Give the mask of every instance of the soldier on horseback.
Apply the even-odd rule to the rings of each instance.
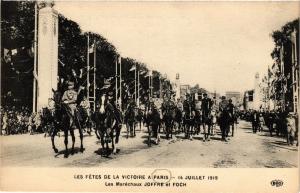
[[[175,121],[177,125],[178,133],[181,131],[182,127],[183,109],[183,104],[180,99],[179,97],[177,100],[176,106],[176,110]]]
[[[229,99],[228,109],[230,114],[230,122],[229,131],[230,129],[230,125],[231,127],[231,134],[233,138],[234,135],[234,125],[236,121],[235,118],[235,107],[232,102],[232,99]],[[226,137],[228,137],[227,135]]]
[[[69,119],[68,123],[66,123],[65,127],[67,127],[70,129],[70,133],[72,138],[72,152],[74,151],[75,137],[74,133],[74,129],[77,127],[79,130],[80,137],[81,143],[80,151],[82,152],[83,150],[83,142],[82,144],[83,138],[82,130],[81,128],[79,114],[77,107],[78,99],[78,93],[80,93],[81,87],[77,93],[74,88],[74,82],[69,80],[67,89],[64,93],[62,97],[62,103],[65,104],[65,110],[67,114]],[[68,129],[64,129],[65,139],[66,152],[65,155],[67,158],[68,154],[67,150],[68,138]]]
[[[166,91],[165,95],[164,100],[161,107],[163,118],[164,124],[165,122],[166,132],[166,136],[168,140],[170,134],[172,139],[173,120],[174,122],[175,114],[175,110],[176,106],[174,102],[174,101],[171,100],[171,96],[172,92],[170,90],[166,90]]]
[[[119,128],[120,127],[122,126],[122,113],[120,108],[118,108],[118,104],[117,106],[115,99],[114,98],[114,94],[112,90],[108,90],[107,94],[108,98],[108,103],[110,103],[113,108],[114,109],[112,109],[115,116],[116,122],[116,126],[117,124]]]
[[[137,108],[135,101],[133,100],[131,95],[129,95],[128,98],[128,103],[126,108],[125,115],[124,119],[126,124],[127,130],[127,139],[129,135],[129,131],[131,136],[136,136],[135,131],[136,115],[136,106]]]
[[[219,114],[220,112],[219,121],[220,127],[222,134],[222,141],[228,142],[227,141],[229,140],[225,137],[229,134],[228,133],[230,121],[230,117],[228,105],[229,104],[225,96],[222,96],[222,100],[219,104]]]
[[[66,103],[68,108],[68,113],[70,120],[70,125],[72,126],[76,126],[74,125],[75,121],[78,121],[77,112],[77,101],[78,93],[75,91],[74,86],[74,82],[70,81],[68,83],[68,87],[66,91],[64,93],[62,97],[62,101],[65,105]]]
[[[213,101],[209,98],[208,98],[206,93],[203,94],[204,98],[203,97],[201,107],[202,111],[202,115],[203,125],[204,132],[203,141],[207,141],[206,140],[210,141],[210,137],[211,117],[211,110],[213,105]]]
[[[202,114],[201,107],[202,109],[201,105],[202,106],[201,100],[200,102],[196,97],[195,102],[195,130],[194,134],[195,134],[199,135],[200,131],[201,127],[200,129],[202,122]]]
[[[184,121],[185,133],[185,137],[190,139],[192,138],[191,133],[192,129],[194,125],[195,107],[195,105],[192,100],[192,96],[191,95],[187,93],[186,95],[186,99],[183,104],[183,113]]]

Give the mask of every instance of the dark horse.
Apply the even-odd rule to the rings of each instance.
[[[158,131],[161,120],[160,119],[160,114],[158,110],[155,105],[150,105],[150,107],[147,113],[148,117],[148,136],[148,146],[151,146],[151,137],[155,137],[155,144],[158,144],[160,140],[159,133]]]
[[[64,157],[67,158],[69,154],[68,147],[68,135],[69,131],[72,138],[72,147],[71,152],[73,155],[74,151],[75,138],[74,131],[74,127],[77,127],[79,130],[81,146],[80,147],[80,152],[84,152],[83,143],[83,135],[81,126],[79,120],[79,115],[77,111],[73,117],[70,112],[71,111],[68,105],[62,101],[62,95],[59,91],[55,91],[53,90],[54,95],[53,98],[54,103],[55,101],[54,115],[53,113],[54,119],[54,129],[51,136],[52,146],[53,149],[55,153],[58,153],[58,150],[55,145],[54,140],[55,137],[60,128],[64,131],[64,138],[65,150]]]
[[[219,116],[219,123],[222,134],[222,140],[227,141],[226,136],[227,138],[229,130],[231,117],[230,114],[230,113],[227,109],[223,109],[225,110],[220,111]]]
[[[174,118],[175,124],[175,133],[177,130],[177,134],[179,134],[182,130],[182,126],[183,114],[181,109],[177,108],[176,107],[175,113],[176,111],[175,116],[175,120]]]
[[[107,156],[111,155],[110,154],[109,147],[108,143],[112,143],[112,151],[115,155],[117,151],[116,146],[117,142],[118,144],[121,128],[117,123],[116,115],[115,115],[114,111],[114,107],[109,103],[107,98],[106,95],[102,95],[99,100],[99,103],[97,108],[94,114],[94,120],[96,124],[96,132],[98,132],[100,136],[101,143],[102,149],[101,156],[105,154]],[[114,132],[116,132],[115,136]]]
[[[172,139],[173,129],[173,128],[175,116],[175,110],[176,106],[175,105],[172,101],[168,100],[162,103],[162,110],[163,120],[165,124],[166,130],[166,138],[169,139],[170,135]]]
[[[185,138],[190,139],[192,139],[192,131],[195,124],[194,125],[195,121],[195,113],[194,113],[192,108],[192,104],[191,102],[187,102],[186,104],[186,108],[184,108],[184,122],[183,120],[185,131]]]
[[[131,105],[129,105],[125,113],[124,121],[125,121],[127,129],[127,139],[129,136],[129,132],[131,137],[136,136],[135,129],[136,131],[136,124],[135,126],[136,120],[136,115],[137,113],[135,107]]]

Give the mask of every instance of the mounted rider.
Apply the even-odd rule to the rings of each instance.
[[[226,143],[227,141],[226,137],[228,134],[230,120],[229,109],[228,104],[229,106],[229,102],[227,101],[225,96],[222,96],[221,99],[222,99],[220,103],[219,104],[219,110],[220,116],[219,114],[220,120],[219,119],[220,124],[220,128],[222,132],[222,141],[223,139]]]
[[[174,101],[171,98],[172,95],[170,94],[173,94],[172,91],[168,90],[166,90],[164,99],[161,107],[162,111],[163,116],[164,115],[171,110],[172,111],[174,111],[176,106]]]
[[[195,112],[195,105],[192,100],[192,96],[188,93],[186,94],[186,98],[183,103],[184,119],[189,120],[193,118],[194,118]]]
[[[167,140],[169,137],[169,135],[170,133],[172,138],[173,121],[175,117],[175,112],[176,106],[174,101],[172,100],[171,99],[172,94],[173,94],[171,90],[166,90],[165,93],[164,100],[161,106],[161,107],[163,118],[164,123],[165,123],[167,135]]]
[[[211,112],[213,104],[213,102],[209,97],[208,99],[207,93],[204,93],[203,95],[204,99],[203,97],[201,105],[202,114],[202,118],[204,130],[204,134],[203,141],[210,140],[210,134],[211,116]]]
[[[230,117],[230,124],[232,127],[232,136],[234,136],[234,123],[236,122],[235,117],[235,107],[233,103],[232,104],[232,99],[229,99],[228,109]]]
[[[192,99],[192,97],[188,92],[186,95],[186,98],[183,104],[183,121],[185,132],[185,137],[188,138],[192,139],[191,133],[194,126],[195,110],[195,104]]]
[[[200,132],[200,126],[202,123],[202,112],[201,110],[202,106],[202,102],[198,100],[197,96],[195,99],[195,132],[198,136]]]
[[[67,85],[68,85],[67,89],[64,93],[62,97],[62,102],[66,104],[67,106],[67,113],[70,119],[70,125],[76,126],[72,124],[76,122],[74,121],[79,121],[77,108],[77,104],[78,92],[75,91],[74,86],[74,82],[72,81],[68,81]]]
[[[122,114],[121,109],[119,109],[116,102],[114,97],[114,93],[113,91],[109,89],[107,92],[107,98],[108,96],[107,100],[108,104],[110,104],[112,107],[113,114],[115,115],[116,122],[116,126],[117,124],[120,128],[122,125]]]

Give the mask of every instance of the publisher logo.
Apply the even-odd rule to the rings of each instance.
[[[272,186],[278,187],[283,186],[283,181],[281,180],[275,179],[277,180],[272,180],[271,183]]]

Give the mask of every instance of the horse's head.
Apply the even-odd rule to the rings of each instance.
[[[51,99],[54,101],[55,105],[57,105],[61,104],[62,95],[60,91],[52,89],[53,94],[53,98]]]

